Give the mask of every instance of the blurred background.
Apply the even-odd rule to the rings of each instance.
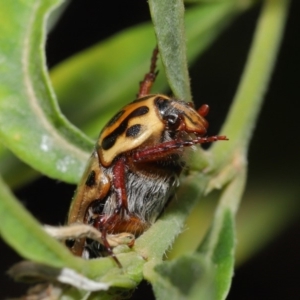
[[[284,38],[270,86],[265,97],[265,102],[252,141],[249,154],[249,173],[247,189],[238,219],[243,223],[243,218],[247,219],[247,228],[256,227],[257,218],[248,219],[246,214],[254,207],[264,206],[264,195],[268,201],[281,201],[282,213],[278,213],[277,237],[271,240],[251,258],[245,254],[239,261],[241,262],[236,269],[232,288],[227,299],[300,299],[299,271],[300,267],[300,240],[299,201],[300,183],[298,173],[300,169],[300,141],[298,140],[300,87],[299,81],[300,25],[299,14],[300,2],[293,0],[291,6]],[[196,104],[207,103],[212,107],[209,116],[210,134],[217,133],[224,120],[241,75],[259,12],[258,6],[240,17],[234,22],[191,68],[192,91]],[[51,32],[47,41],[47,58],[49,69],[71,55],[80,51],[124,29],[150,19],[147,1],[118,1],[72,0],[57,25]],[[56,225],[64,223],[75,186],[42,177],[31,184],[19,190],[15,194],[37,219],[43,223]],[[1,285],[0,298],[20,296],[28,287],[23,284],[16,284],[1,271],[0,278]],[[0,260],[1,270],[6,270],[14,263],[21,259],[0,240]],[[132,299],[154,299],[150,285],[143,283],[135,292]],[[282,221],[280,217],[285,216],[287,206],[292,206],[294,213]],[[259,215],[261,226],[256,229],[258,234],[265,229],[263,225],[263,216]]]

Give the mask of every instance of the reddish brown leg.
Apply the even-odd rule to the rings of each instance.
[[[121,268],[121,264],[113,252],[112,249],[107,240],[107,229],[113,225],[116,221],[118,219],[123,216],[126,211],[128,213],[127,195],[126,191],[125,178],[125,158],[121,158],[117,160],[113,168],[113,185],[116,193],[117,201],[117,207],[115,211],[110,217],[100,216],[94,220],[93,226],[102,232],[102,236],[103,244],[107,250],[110,255],[116,261],[117,265]]]
[[[158,47],[156,47],[153,51],[151,61],[150,68],[149,72],[145,75],[144,79],[140,83],[140,87],[139,92],[137,96],[139,98],[143,97],[149,94],[150,94],[151,88],[155,80],[158,73],[158,71],[155,71],[158,54]]]
[[[112,257],[120,268],[123,267],[113,252],[111,247],[107,239],[107,231],[109,228],[115,221],[119,216],[120,212],[128,211],[126,191],[125,180],[124,181],[125,175],[125,163],[124,158],[120,158],[114,166],[113,171],[113,185],[115,189],[117,196],[117,209],[112,215],[107,217],[103,215],[98,215],[94,220],[92,225],[102,233],[102,238],[103,244],[107,251]]]
[[[165,157],[166,154],[171,154],[176,150],[185,147],[191,146],[197,144],[207,143],[216,141],[221,140],[228,140],[226,136],[212,136],[210,137],[199,137],[195,139],[185,141],[179,140],[175,140],[162,143],[152,147],[149,147],[140,151],[133,153],[133,160],[137,162],[140,161],[152,161],[157,159],[161,157]]]
[[[126,190],[125,177],[125,158],[120,158],[115,164],[113,168],[113,185],[116,193],[118,204],[118,206],[115,213],[118,214],[123,214],[125,210],[127,213],[128,211],[127,194]]]
[[[106,219],[102,216],[98,216],[94,221],[93,226],[100,231],[101,231],[103,244],[109,254],[114,260],[120,269],[122,266],[120,262],[114,253],[110,245],[107,240],[107,233],[105,223],[106,225],[110,218]]]
[[[128,209],[127,196],[125,181],[125,158],[121,158],[117,160],[113,168],[113,186],[115,190],[116,194],[117,202],[117,207],[112,215],[107,217],[103,216],[99,216],[94,223],[94,227],[98,228],[101,232],[104,231],[112,225],[117,220],[123,217],[124,213],[128,213]]]

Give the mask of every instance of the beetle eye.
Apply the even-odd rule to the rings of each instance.
[[[180,117],[179,119],[178,115],[168,115],[166,119],[167,121],[168,130],[169,129],[174,130],[178,129],[179,125],[180,127],[181,122]]]

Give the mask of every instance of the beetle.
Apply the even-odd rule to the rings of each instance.
[[[145,76],[141,83],[137,99],[125,106],[113,116],[100,133],[98,140],[76,192],[70,208],[68,219],[68,225],[77,224],[85,224],[91,226],[101,233],[102,243],[97,242],[81,237],[69,242],[69,248],[75,255],[87,258],[97,257],[109,254],[113,255],[110,241],[113,236],[117,239],[117,244],[125,243],[132,247],[135,238],[139,236],[155,222],[173,195],[178,185],[178,179],[185,165],[185,149],[194,145],[221,140],[227,140],[226,136],[216,136],[206,137],[208,123],[205,118],[209,110],[208,105],[203,105],[197,111],[192,104],[161,94],[150,94],[151,88],[157,75],[156,68],[158,50],[156,47],[152,55],[150,70]],[[125,233],[125,241],[121,234]]]

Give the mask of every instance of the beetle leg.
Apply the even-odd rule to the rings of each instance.
[[[109,241],[109,236],[110,236],[107,232],[112,225],[115,224],[120,217],[122,218],[125,212],[128,214],[128,210],[127,195],[126,191],[125,176],[126,160],[123,156],[115,162],[113,169],[113,178],[112,180],[114,189],[115,189],[117,201],[117,207],[115,211],[112,215],[108,216],[99,215],[95,220],[94,218],[93,226],[101,232],[102,236],[102,243],[110,255],[115,261],[120,268],[123,267],[113,252],[112,247]]]
[[[112,248],[108,241],[107,236],[108,236],[105,224],[109,221],[110,218],[107,219],[102,217],[103,216],[99,216],[94,220],[93,227],[100,230],[102,237],[102,243],[100,244],[103,244],[106,250],[109,254],[114,260],[120,269],[122,266],[120,262],[114,253]]]
[[[122,158],[118,159],[113,168],[113,185],[116,193],[118,204],[115,214],[123,214],[125,210],[128,214],[128,209],[127,196],[125,180],[125,171],[126,165],[125,158],[121,157]]]
[[[154,69],[156,69],[156,65],[158,54],[158,49],[157,45],[153,51],[153,52],[151,60],[150,68],[149,72],[145,75],[144,80],[140,82],[140,86],[139,91],[137,95],[138,98],[140,98],[150,94],[151,88],[155,80],[158,73],[159,72]]]
[[[106,230],[104,230],[102,231],[103,239],[102,237],[103,243],[104,245],[109,254],[114,260],[120,269],[121,267],[122,269],[122,266],[119,260],[113,252],[112,248],[109,243],[107,239],[107,234]]]
[[[209,137],[199,137],[195,139],[188,140],[182,141],[184,140],[175,140],[166,142],[156,145],[152,147],[148,147],[144,149],[134,152],[132,156],[134,161],[137,162],[141,161],[144,162],[149,161],[153,161],[166,156],[166,154],[171,154],[175,152],[179,149],[185,147],[193,146],[193,145],[212,142],[220,140],[227,140],[227,136],[213,136]]]

